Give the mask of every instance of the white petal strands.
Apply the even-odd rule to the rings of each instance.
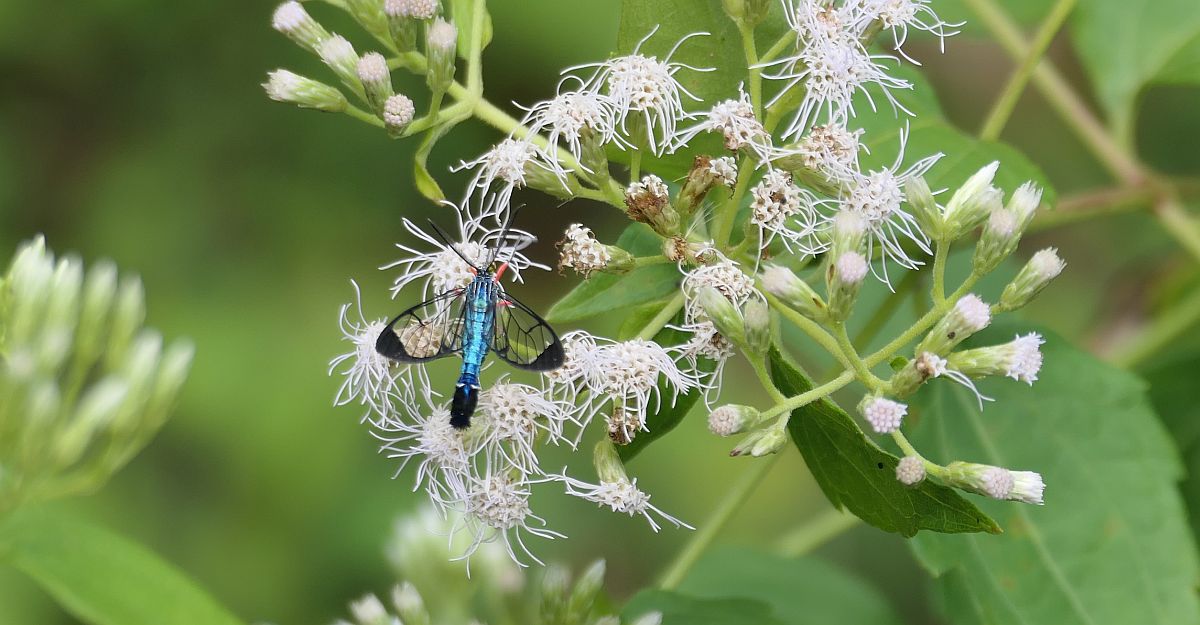
[[[387,394],[397,386],[392,374],[390,361],[375,350],[375,344],[379,334],[387,327],[387,320],[383,318],[367,321],[363,315],[360,290],[356,282],[351,281],[355,294],[355,302],[342,305],[339,311],[339,322],[344,340],[354,346],[352,350],[331,360],[329,364],[329,374],[339,373],[343,379],[334,401],[336,406],[356,402],[386,414],[388,409]],[[356,309],[356,313],[351,317],[351,308]]]
[[[699,116],[701,121],[693,126],[679,132],[675,140],[675,150],[684,146],[700,134],[710,132],[722,133],[726,149],[736,152],[745,148],[762,160],[766,159],[771,150],[771,138],[755,115],[752,103],[743,88],[739,85],[739,98],[719,102],[707,113]]]
[[[901,206],[906,200],[903,188],[908,179],[926,174],[942,156],[940,153],[920,159],[906,169],[900,169],[904,156],[908,133],[906,128],[900,132],[900,148],[893,165],[865,174],[859,174],[847,184],[847,189],[842,198],[842,211],[855,212],[867,222],[868,258],[873,257],[874,250],[878,248],[883,259],[882,272],[875,275],[890,286],[887,269],[888,260],[906,269],[915,269],[922,264],[910,257],[904,248],[902,238],[910,241],[926,254],[930,254],[929,238],[920,228],[915,218]]]
[[[473,478],[465,502],[466,523],[472,537],[471,543],[459,559],[468,559],[482,544],[490,542],[502,542],[513,561],[522,566],[527,566],[523,560],[530,559],[539,564],[543,564],[526,545],[524,533],[546,539],[565,538],[563,534],[545,529],[546,521],[532,512],[529,502],[533,482],[518,480],[504,474],[488,474],[482,477]]]
[[[502,378],[483,391],[479,401],[479,414],[483,417],[484,447],[492,466],[509,466],[517,469],[524,474],[542,475],[534,446],[540,441],[557,445],[565,440],[563,434],[567,418],[567,410],[532,386],[508,382]]]
[[[940,51],[945,52],[945,38],[959,34],[956,29],[963,26],[964,22],[954,23],[945,22],[935,13],[930,5],[930,0],[865,0],[857,25],[860,30],[864,30],[870,26],[872,21],[878,20],[882,28],[892,32],[894,48],[910,61],[919,64],[905,53],[901,47],[906,43],[910,28],[930,33],[939,40]]]
[[[567,72],[594,67],[594,73],[583,81],[586,90],[607,95],[613,104],[615,114],[614,125],[625,144],[642,137],[652,152],[660,155],[670,147],[677,132],[678,122],[692,117],[684,108],[683,99],[701,100],[681,85],[675,77],[680,70],[707,71],[711,69],[693,67],[670,60],[678,49],[689,38],[708,35],[708,33],[693,33],[682,38],[661,61],[657,56],[648,56],[640,52],[642,45],[657,32],[657,27],[638,43],[631,54],[611,59],[603,63],[582,65],[566,70]],[[630,136],[635,129],[644,133],[644,137]]]
[[[860,151],[866,151],[860,140],[864,131],[860,129],[850,131],[842,124],[823,124],[814,126],[790,152],[800,156],[803,167],[823,174],[827,179],[837,181],[850,181],[860,169],[858,159]]]
[[[608,96],[590,91],[566,91],[558,94],[555,98],[537,103],[528,109],[522,122],[529,127],[532,134],[544,133],[551,145],[563,145],[579,162],[583,155],[583,140],[586,133],[594,133],[594,137],[599,144],[606,144],[614,139],[615,127],[615,106]],[[569,75],[563,82],[579,79]]]
[[[401,274],[394,280],[391,290],[393,297],[411,283],[420,283],[424,300],[450,290],[466,286],[474,277],[472,269],[457,253],[438,238],[405,218],[402,223],[409,233],[431,247],[433,251],[422,251],[398,242],[395,246],[405,253],[405,257],[380,267],[384,270],[399,269]],[[517,283],[522,281],[521,272],[529,268],[549,270],[548,266],[533,262],[522,251],[536,241],[532,234],[518,229],[510,229],[504,241],[497,241],[501,229],[485,227],[483,218],[469,216],[460,208],[448,202],[444,206],[453,209],[456,217],[457,232],[451,231],[449,236],[457,236],[457,240],[450,241],[464,256],[477,265],[486,262],[490,247],[500,246],[496,257],[509,263],[508,272]]]
[[[380,451],[387,457],[402,460],[395,476],[402,472],[410,461],[417,460],[417,466],[413,490],[424,489],[430,500],[439,510],[444,511],[457,505],[466,498],[471,471],[471,458],[479,449],[479,439],[470,437],[470,433],[450,426],[450,409],[443,403],[435,402],[428,391],[429,385],[426,380],[422,390],[423,398],[417,398],[414,393],[397,398],[396,417],[383,419],[374,426],[372,434],[383,443]]]
[[[827,221],[817,209],[822,204],[813,193],[794,184],[790,173],[770,168],[756,186],[751,189],[751,210],[750,221],[759,229],[759,250],[766,250],[772,241],[778,237],[789,251],[805,255],[816,255],[825,249],[825,244],[816,236],[823,228]]]
[[[564,474],[561,478],[568,494],[593,502],[617,512],[631,516],[642,515],[656,533],[660,530],[659,520],[670,523],[677,527],[694,528],[674,517],[669,515],[650,503],[651,496],[638,488],[636,478],[608,482],[601,480],[599,484],[592,484],[568,477]]]
[[[566,171],[556,159],[528,141],[510,138],[501,141],[475,160],[462,162],[454,171],[474,170],[475,174],[469,184],[464,206],[472,206],[471,198],[476,195],[479,214],[491,214],[507,216],[513,190],[526,187],[528,176],[534,173],[543,172],[552,176],[567,190]]]

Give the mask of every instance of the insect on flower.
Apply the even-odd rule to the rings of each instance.
[[[511,365],[523,369],[538,371],[555,370],[564,363],[564,349],[555,331],[533,311],[505,292],[500,280],[508,265],[508,261],[497,263],[497,255],[504,246],[512,219],[511,215],[482,266],[473,263],[432,221],[432,226],[444,245],[470,266],[474,279],[464,287],[452,289],[398,314],[378,336],[375,351],[395,361],[410,363],[424,362],[455,354],[462,356],[461,373],[456,385],[450,412],[450,424],[458,429],[468,428],[481,392],[479,374],[489,351]]]

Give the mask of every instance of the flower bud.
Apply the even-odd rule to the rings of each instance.
[[[1031,180],[1020,186],[1013,194],[1007,206],[1017,217],[1020,231],[1024,231],[1032,220],[1037,209],[1041,203],[1042,190],[1036,187]]]
[[[1001,206],[993,208],[983,229],[974,254],[973,263],[976,273],[983,275],[991,272],[1006,258],[1015,250],[1020,237],[1018,218],[1013,212]]]
[[[454,25],[438,17],[428,28],[426,36],[427,71],[426,82],[432,92],[437,93],[444,93],[454,81],[457,38],[458,34]]]
[[[868,229],[868,224],[865,218],[857,212],[847,211],[840,211],[834,216],[832,230],[832,248],[835,254],[852,251],[861,253]]]
[[[303,108],[310,108],[330,112],[341,112],[347,108],[348,103],[345,97],[338,89],[315,80],[307,78],[286,70],[281,69],[269,73],[267,82],[262,85],[271,100],[294,104]]]
[[[954,352],[947,359],[948,367],[972,378],[1002,375],[1032,385],[1036,379],[1043,363],[1043,356],[1039,348],[1045,342],[1039,334],[1032,333],[1022,336],[1017,336],[1013,341],[1003,344]]]
[[[290,0],[279,5],[272,16],[272,27],[302,47],[311,51],[315,52],[320,42],[329,37],[329,33],[311,17],[299,2]]]
[[[818,320],[825,319],[828,311],[828,307],[822,298],[804,281],[799,278],[789,269],[780,265],[767,265],[762,271],[761,280],[764,290],[777,297],[786,304],[810,319]]]
[[[676,263],[683,262],[690,264],[702,264],[714,261],[711,244],[698,242],[690,242],[679,236],[665,238],[663,245],[663,255],[669,260]]]
[[[393,94],[390,71],[386,59],[380,54],[373,51],[362,56],[356,66],[356,72],[371,108],[378,114],[383,115],[387,101]]]
[[[936,202],[928,184],[922,176],[916,176],[906,181],[904,191],[906,199],[912,209],[912,213],[920,229],[931,236],[935,236],[943,232],[944,228],[943,215]]]
[[[393,136],[400,136],[408,125],[413,121],[415,114],[415,107],[411,99],[402,94],[396,94],[391,96],[385,101],[382,115],[388,132]]]
[[[436,0],[385,0],[383,8],[387,19],[388,29],[395,44],[400,52],[410,52],[415,50],[421,23],[435,17],[440,7]]]
[[[392,600],[398,615],[404,625],[430,625],[430,618],[420,594],[414,586],[407,581],[393,588]]]
[[[376,595],[372,594],[368,594],[350,604],[350,609],[351,613],[358,625],[388,625],[390,618],[388,613],[384,605]]]
[[[362,27],[377,38],[385,38],[389,37],[388,20],[383,8],[383,3],[379,0],[343,0],[347,10]]]
[[[631,625],[661,625],[662,621],[662,613],[655,611],[644,614],[633,621]]]
[[[1040,474],[1027,471],[1011,471],[1001,467],[957,461],[948,465],[941,476],[950,486],[1001,500],[1010,500],[1039,505],[1043,504],[1044,483]]]
[[[596,444],[593,450],[593,464],[599,478],[603,482],[628,482],[628,476],[616,448],[609,439],[601,438]]]
[[[765,428],[754,431],[745,436],[729,454],[734,457],[748,455],[755,457],[759,457],[775,453],[784,447],[788,441],[788,436],[783,424],[774,424]]]
[[[694,158],[692,167],[677,197],[676,206],[681,215],[690,215],[699,207],[711,189],[722,182],[712,168],[713,158],[706,155],[698,155]]]
[[[727,338],[739,344],[745,342],[744,323],[741,315],[733,303],[714,287],[704,287],[699,290],[697,299],[705,313],[720,333]]]
[[[601,559],[594,562],[581,574],[574,586],[567,604],[566,622],[583,623],[591,612],[596,599],[602,589],[606,568],[605,560]]]
[[[351,43],[342,36],[334,34],[320,43],[317,52],[321,59],[339,78],[343,84],[353,92],[359,95],[363,95],[362,86],[358,76],[358,69],[359,57]]]
[[[896,468],[896,476],[898,481],[907,486],[915,486],[924,480],[926,476],[926,469],[924,460],[918,456],[910,455],[900,459]]]
[[[830,262],[827,267],[826,278],[827,285],[829,318],[837,322],[845,321],[849,316],[869,268],[866,258],[860,253],[855,251],[847,251],[842,253]]]
[[[990,306],[972,293],[960,298],[951,309],[933,328],[918,347],[916,352],[928,352],[942,356],[948,354],[955,346],[989,325],[991,320]]]
[[[570,572],[562,565],[551,564],[545,567],[541,584],[541,623],[561,623],[566,621],[566,615],[568,595],[570,588]]]
[[[917,357],[905,364],[900,370],[895,373],[890,382],[891,393],[895,396],[903,398],[912,394],[930,378],[940,376],[946,371],[947,361],[929,352],[919,352]]]
[[[737,23],[751,27],[758,25],[767,15],[770,3],[766,0],[722,0],[723,7],[727,15]]]
[[[660,177],[653,175],[648,175],[630,184],[625,193],[625,202],[628,214],[633,220],[646,223],[662,236],[669,237],[679,234],[680,224],[680,216],[670,204],[669,189]]]
[[[1002,204],[1002,193],[991,184],[999,165],[999,161],[993,161],[971,176],[953,195],[942,212],[943,224],[941,231],[936,233],[939,239],[945,242],[956,240],[985,221],[995,206]]]
[[[606,246],[596,240],[592,231],[581,224],[573,224],[568,227],[562,240],[557,243],[560,253],[559,270],[570,268],[587,278],[592,272],[605,271],[613,273],[624,273],[633,267],[633,257],[623,249],[613,246]]]
[[[1057,250],[1053,248],[1046,248],[1034,254],[1014,279],[1006,287],[1001,296],[997,311],[1006,312],[1016,310],[1025,306],[1035,297],[1054,279],[1062,272],[1066,265],[1057,254]]]
[[[708,428],[710,432],[718,436],[724,437],[743,432],[756,425],[761,415],[758,410],[750,406],[727,404],[714,409],[708,417]]]
[[[744,333],[746,346],[750,353],[760,355],[765,354],[771,342],[771,321],[769,308],[765,300],[758,296],[749,298],[743,308]]]
[[[886,398],[879,395],[866,395],[858,405],[858,410],[871,426],[876,433],[885,434],[899,430],[903,419],[907,412],[907,405]]]

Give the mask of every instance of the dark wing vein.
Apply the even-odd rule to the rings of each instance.
[[[465,308],[462,296],[464,289],[456,289],[445,293],[402,312],[381,332],[376,342],[376,351],[385,357],[402,362],[424,362],[460,352],[462,347]]]

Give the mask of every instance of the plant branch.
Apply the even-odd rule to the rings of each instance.
[[[973,271],[952,295],[927,311],[914,325],[879,350],[864,359],[866,366],[873,367],[891,358],[902,348],[922,335],[949,311],[950,307],[961,297],[968,293],[981,276]]]
[[[664,307],[643,329],[636,337],[643,340],[651,340],[678,312],[684,306],[684,296],[682,292],[678,292]]]
[[[1076,5],[1077,0],[1058,0],[1042,23],[1021,63],[1015,70],[996,101],[980,132],[980,138],[986,140],[994,140],[999,137],[1021,95],[1025,90],[1034,70],[1038,65],[1053,40]]]
[[[783,556],[793,558],[807,554],[844,532],[860,524],[861,520],[855,515],[836,508],[830,507],[785,535],[778,541],[777,551]]]
[[[1134,367],[1142,363],[1163,348],[1169,345],[1185,332],[1200,323],[1200,287],[1197,287],[1177,304],[1164,313],[1157,316],[1135,337],[1119,347],[1109,356],[1109,360],[1123,367]]]

